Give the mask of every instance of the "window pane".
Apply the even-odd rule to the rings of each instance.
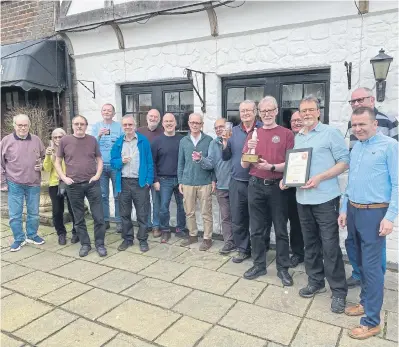
[[[11,109],[13,107],[12,100],[12,94],[11,92],[7,92],[6,95],[6,107],[7,109]]]
[[[227,109],[239,109],[239,104],[243,101],[245,100],[245,89],[243,88],[229,88],[227,92]]]
[[[297,111],[297,109],[286,109],[282,110],[282,123],[281,125],[286,128],[291,129],[291,123],[290,125],[291,118],[293,113]]]
[[[264,96],[264,87],[262,86],[260,87],[247,87],[246,90],[246,94],[245,99],[250,100],[252,100],[256,102],[256,105]]]
[[[126,113],[131,113],[135,110],[133,108],[134,100],[134,96],[132,95],[126,95]]]
[[[179,92],[167,92],[164,94],[165,102],[165,112],[177,113],[180,109],[179,100]]]
[[[184,112],[190,112],[190,113],[194,112],[194,100],[193,91],[182,91],[184,92],[180,92],[180,110]]]
[[[227,111],[227,121],[232,122],[234,126],[239,124],[241,122],[239,114],[239,111]]]
[[[321,108],[325,106],[325,84],[323,83],[316,83],[312,84],[305,84],[304,87],[304,95],[307,96],[312,95],[319,99],[320,104]]]
[[[13,106],[15,107],[19,107],[19,96],[18,91],[16,91],[12,93],[13,95]]]
[[[190,112],[186,112],[180,116],[181,120],[181,130],[184,131],[189,131],[189,127],[188,122],[189,116],[192,112],[191,110]]]
[[[140,112],[136,118],[136,121],[138,117],[138,124],[137,122],[138,126],[136,127],[140,127],[148,125],[147,124],[146,118],[147,112],[146,113],[142,113]]]
[[[302,84],[293,84],[289,85],[283,85],[282,96],[282,108],[299,108],[299,103],[302,98]]]
[[[139,109],[134,111],[145,112],[147,113],[151,108],[152,106],[152,95],[150,94],[139,94]]]

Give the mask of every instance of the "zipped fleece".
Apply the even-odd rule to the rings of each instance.
[[[209,146],[213,139],[208,135],[201,132],[201,138],[196,147],[194,145],[189,134],[181,139],[179,148],[178,165],[178,183],[183,185],[196,186],[207,185],[212,183],[212,181],[216,181],[213,171],[209,171],[202,168],[200,162],[196,162],[192,160],[192,155],[193,151],[202,152],[202,157],[207,157]]]

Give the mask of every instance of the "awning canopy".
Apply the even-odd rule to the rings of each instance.
[[[1,46],[1,87],[7,87],[16,86],[20,87],[26,91],[33,89],[46,90],[54,92],[60,92],[66,87],[65,78],[65,46],[63,41],[47,39],[28,41]]]

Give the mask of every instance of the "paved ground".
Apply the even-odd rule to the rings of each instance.
[[[46,244],[41,246],[26,246],[20,251],[15,253],[7,252],[11,233],[7,225],[3,224],[1,228],[2,257],[1,262],[1,347],[30,346],[81,347],[146,347],[155,346],[178,347],[275,347],[279,346],[308,347],[392,347],[397,346],[398,336],[398,273],[387,272],[384,306],[381,313],[384,328],[380,336],[362,342],[349,339],[346,329],[358,323],[358,319],[331,313],[329,309],[331,292],[309,299],[300,298],[296,292],[306,281],[302,266],[293,273],[295,286],[291,288],[283,288],[276,275],[274,252],[268,252],[268,274],[257,281],[247,281],[241,277],[243,272],[252,265],[250,261],[240,264],[233,264],[228,256],[220,256],[217,252],[222,242],[216,242],[209,252],[200,252],[194,247],[190,249],[179,247],[176,239],[172,238],[170,244],[164,245],[150,238],[150,251],[145,255],[140,253],[137,245],[124,252],[115,250],[120,242],[120,235],[113,232],[107,233],[108,257],[100,259],[94,250],[85,259],[79,259],[78,254],[79,245],[59,246],[52,228],[40,227],[40,233],[46,238]],[[351,289],[348,299],[355,302],[360,291]]]

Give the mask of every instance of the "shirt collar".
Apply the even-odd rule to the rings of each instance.
[[[26,138],[25,139],[21,138],[16,135],[16,132],[13,132],[14,137],[16,140],[20,140],[22,141],[27,140],[31,140],[31,135],[29,132]]]
[[[363,144],[371,144],[375,143],[378,139],[379,136],[384,135],[379,131],[378,130],[376,134],[365,141],[359,141]]]
[[[130,141],[126,139],[126,135],[124,135],[123,140],[126,142],[130,142],[134,140],[134,139],[138,139],[137,134],[136,132],[135,135],[131,141],[130,139]]]
[[[262,126],[262,123],[256,120],[255,120],[253,125],[249,131],[248,132],[248,133],[252,132],[255,128],[258,128]],[[240,129],[244,132],[247,133],[246,129],[243,124],[243,123],[242,121],[239,125]]]
[[[315,131],[319,132],[323,129],[321,129],[322,127],[322,123],[319,121],[315,128],[314,128],[310,131]],[[298,134],[303,135],[305,135],[304,130],[305,132],[305,128],[303,127],[298,133]]]

